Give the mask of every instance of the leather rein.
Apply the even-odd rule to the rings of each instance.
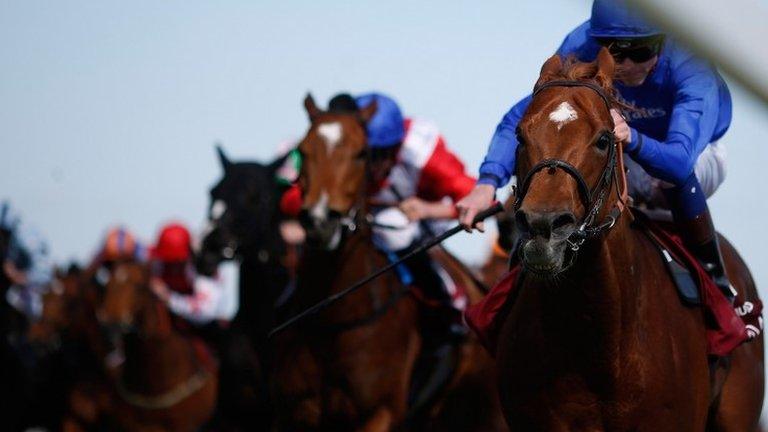
[[[571,164],[561,159],[552,158],[544,159],[531,168],[524,178],[519,188],[512,188],[515,199],[513,208],[515,212],[519,210],[528,191],[534,175],[545,169],[552,173],[559,169],[563,171],[576,181],[581,202],[585,210],[584,217],[577,223],[578,228],[566,240],[570,248],[575,254],[587,239],[596,237],[611,229],[615,224],[626,206],[628,193],[622,155],[620,146],[611,129],[606,163],[598,180],[594,186],[590,188],[579,170]],[[584,87],[592,90],[602,99],[609,114],[612,106],[611,100],[603,88],[592,82],[567,80],[554,80],[535,87],[533,94],[533,99],[544,90],[555,87]],[[606,196],[614,183],[616,184],[617,201],[601,222],[596,222],[598,215],[603,207]]]

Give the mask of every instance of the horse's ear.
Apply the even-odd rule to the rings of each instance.
[[[304,99],[304,107],[308,114],[310,121],[314,121],[314,119],[318,117],[322,112],[317,106],[311,94],[309,92]]]
[[[607,48],[603,47],[600,51],[597,58],[597,71],[594,79],[604,88],[611,88],[613,84],[613,79],[616,67],[615,60]]]
[[[562,59],[557,53],[548,59],[544,64],[541,69],[540,76],[537,82],[536,86],[543,84],[548,81],[550,81],[559,75],[562,69]]]
[[[361,119],[364,123],[368,123],[372,119],[375,114],[377,110],[377,101],[373,100],[370,104],[359,110],[359,114]]]
[[[229,167],[231,166],[231,162],[230,161],[226,155],[221,145],[217,143],[216,146],[216,150],[221,164],[224,171],[228,171]]]

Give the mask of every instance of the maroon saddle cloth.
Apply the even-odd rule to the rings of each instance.
[[[698,301],[705,315],[706,331],[708,351],[710,355],[725,356],[741,344],[758,336],[762,330],[762,301],[758,298],[745,299],[740,293],[732,306],[697,259],[685,248],[681,239],[677,234],[653,221],[636,209],[632,209],[635,220],[645,231],[660,250],[661,259],[672,259],[689,273],[691,278],[698,288]],[[478,336],[481,343],[495,356],[498,333],[508,310],[514,301],[516,284],[522,270],[519,265],[513,268],[499,280],[483,300],[467,308],[464,315],[466,323]]]

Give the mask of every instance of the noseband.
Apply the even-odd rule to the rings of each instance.
[[[626,178],[623,182],[623,191],[619,192],[618,168],[623,172],[623,163],[617,155],[618,145],[611,130],[606,163],[598,180],[594,187],[590,188],[577,168],[564,160],[553,158],[543,160],[535,165],[525,176],[519,189],[514,189],[515,198],[514,207],[515,213],[519,210],[528,191],[534,175],[543,170],[547,169],[549,173],[553,174],[559,169],[563,171],[576,181],[581,202],[585,210],[584,216],[578,224],[578,229],[571,234],[566,240],[572,251],[577,252],[586,239],[597,236],[613,227],[625,206]],[[534,98],[543,90],[554,87],[586,87],[597,93],[603,101],[610,116],[611,102],[603,89],[594,83],[588,82],[564,80],[555,80],[543,84],[537,87],[532,94]],[[603,206],[605,197],[614,181],[617,186],[618,201],[601,223],[595,225],[595,219]]]

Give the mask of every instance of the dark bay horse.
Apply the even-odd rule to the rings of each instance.
[[[383,431],[428,428],[430,421],[418,423],[409,411],[409,392],[411,377],[422,347],[419,325],[419,306],[413,297],[405,294],[406,288],[394,272],[390,272],[299,325],[279,334],[275,341],[275,374],[273,385],[278,430],[338,430]],[[307,243],[300,262],[297,287],[290,303],[296,313],[347,287],[388,263],[387,257],[373,245],[371,225],[367,218],[368,154],[365,124],[376,111],[375,103],[354,113],[322,112],[309,95],[304,102],[312,125],[299,147],[303,157],[302,172],[299,180],[304,196],[301,220],[307,231]],[[493,399],[490,370],[488,360],[476,344],[462,347],[459,370],[476,380],[471,396],[465,393],[463,398],[446,397],[425,415],[434,419],[435,430],[496,430]],[[484,415],[466,408],[478,401],[491,412]],[[460,421],[440,422],[440,416],[449,410]],[[462,387],[461,377],[453,380],[454,387]]]
[[[270,423],[271,413],[268,397],[268,384],[271,354],[265,335],[275,325],[277,309],[276,303],[289,284],[291,270],[284,265],[284,258],[291,250],[284,242],[279,231],[280,218],[279,199],[285,187],[276,181],[276,172],[285,159],[280,158],[269,164],[254,162],[231,161],[220,146],[216,148],[223,171],[223,177],[211,188],[207,230],[198,253],[196,266],[202,274],[213,274],[223,261],[235,260],[239,265],[239,308],[223,339],[219,353],[221,361],[221,392],[216,427],[226,429],[231,428],[249,430],[259,429]]]
[[[122,341],[125,360],[113,384],[113,417],[120,428],[128,431],[151,430],[178,431],[198,431],[211,417],[215,408],[218,381],[216,367],[210,354],[205,352],[201,343],[176,329],[167,308],[149,289],[149,269],[143,264],[126,262],[117,265],[108,284],[99,317],[103,324],[122,333]]]
[[[515,223],[522,237],[520,255],[525,271],[513,304],[499,335],[498,355],[500,395],[507,420],[512,430],[541,431],[755,431],[760,417],[764,383],[762,338],[738,347],[729,358],[708,359],[703,310],[683,306],[656,248],[642,232],[632,228],[629,212],[623,212],[613,225],[608,217],[620,211],[621,146],[614,147],[610,108],[616,101],[611,97],[615,63],[605,48],[594,63],[576,63],[553,56],[543,66],[531,104],[519,125],[520,144],[517,174],[522,181]],[[731,282],[746,300],[758,299],[755,285],[746,266],[732,246],[723,240],[723,252]],[[593,219],[594,233],[574,252],[573,235],[586,219]],[[562,116],[549,116],[566,104],[569,108],[569,122],[564,125]],[[596,217],[588,218],[593,208]]]

